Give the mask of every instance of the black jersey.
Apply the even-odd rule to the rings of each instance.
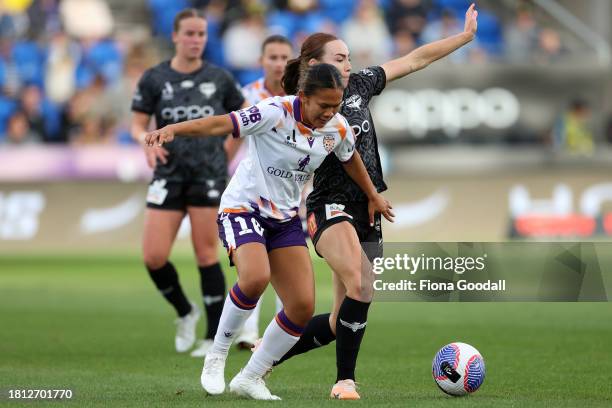
[[[378,192],[386,191],[387,187],[383,179],[376,134],[368,105],[372,97],[381,93],[386,84],[386,76],[383,67],[377,66],[362,70],[358,73],[350,75],[348,85],[344,92],[343,101],[340,112],[348,121],[351,126],[356,137],[356,148],[360,155],[371,179]],[[328,155],[320,167],[315,171],[312,191],[307,198],[307,205],[309,209],[326,203],[367,201],[367,197],[363,192],[344,170],[340,161],[333,155]]]
[[[244,98],[237,84],[229,72],[217,66],[204,62],[201,68],[194,72],[186,74],[178,72],[171,68],[170,61],[165,61],[146,71],[140,80],[132,102],[132,110],[155,116],[156,126],[160,128],[169,124],[215,115],[220,115],[239,109],[244,102]],[[179,137],[164,146],[169,152],[167,164],[156,163],[155,178],[161,178],[174,182],[202,182],[209,180],[227,178],[227,159],[223,146],[225,136],[199,138]]]

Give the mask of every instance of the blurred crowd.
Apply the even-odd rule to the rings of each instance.
[[[463,0],[129,0],[134,3],[142,3],[142,17],[120,13],[127,2],[116,0],[3,0],[0,5],[0,143],[21,144],[45,142],[79,144],[102,143],[132,143],[129,133],[130,103],[132,92],[144,70],[170,55],[172,50],[171,36],[173,16],[186,6],[204,9],[208,20],[208,44],[205,54],[207,60],[230,69],[242,85],[261,76],[258,60],[262,41],[270,34],[283,34],[299,45],[307,35],[319,31],[335,33],[347,42],[352,53],[353,66],[357,68],[383,62],[395,56],[404,55],[420,45],[462,31],[464,12],[471,2]],[[565,52],[558,31],[539,25],[528,2],[519,2],[508,21],[500,21],[492,11],[479,7],[478,40],[450,56],[449,63],[497,61],[528,63],[553,62]]]

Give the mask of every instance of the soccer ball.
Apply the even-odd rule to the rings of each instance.
[[[455,342],[442,347],[436,354],[433,360],[432,369],[432,374],[435,381],[439,388],[444,392],[453,396],[462,396],[476,391],[483,383],[485,376],[485,365],[484,360],[477,349],[465,343]]]

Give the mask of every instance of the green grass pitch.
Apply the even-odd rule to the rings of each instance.
[[[156,292],[137,255],[0,256],[0,404],[35,406],[59,403],[7,400],[7,389],[72,389],[73,399],[60,404],[82,407],[93,406],[162,406],[226,407],[266,405],[270,403],[242,400],[228,394],[218,397],[207,397],[198,382],[203,361],[173,352],[173,311]],[[362,406],[468,407],[612,407],[612,303],[375,303],[370,310],[368,327],[358,363],[357,378],[363,400],[351,404]],[[327,399],[335,376],[335,347],[331,345],[291,360],[276,369],[268,381],[269,387],[290,406],[319,407],[346,403]],[[438,348],[452,341],[468,342],[478,348],[486,361],[487,376],[482,388],[473,395],[462,398],[448,397],[438,390],[431,377],[431,361]],[[173,257],[183,285],[192,300],[200,299],[198,278],[193,258],[185,252]],[[328,311],[331,299],[329,272],[324,262],[314,258],[317,281],[317,312]],[[226,375],[228,381],[247,360],[250,352],[232,350],[228,360]],[[273,296],[267,292],[260,325],[262,330],[272,317]],[[234,284],[234,274],[230,271],[227,285]]]

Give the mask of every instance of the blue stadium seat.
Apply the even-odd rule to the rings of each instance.
[[[284,36],[288,38],[293,38],[297,30],[298,22],[298,17],[293,13],[285,11],[273,11],[267,15],[267,20],[266,24],[269,29],[275,34],[279,34]]]
[[[81,62],[77,65],[75,73],[75,83],[77,88],[80,89],[87,87],[91,84],[95,77],[95,71],[90,67],[82,59]]]
[[[263,75],[263,71],[258,68],[256,69],[247,69],[233,70],[231,71],[235,78],[240,84],[244,85],[254,81],[258,79]]]
[[[495,15],[484,10],[480,10],[478,16],[478,31],[477,35],[478,39],[478,43],[489,55],[498,56],[502,54],[503,48],[503,37],[501,24]]]
[[[6,128],[8,120],[15,110],[17,106],[16,102],[14,100],[4,97],[0,95],[0,141],[4,139],[6,135]]]
[[[341,24],[349,18],[353,14],[358,2],[353,0],[319,0],[319,6],[323,14],[337,24]]]
[[[222,39],[220,32],[221,26],[221,21],[215,19],[209,18],[207,28],[207,44],[204,53],[204,58],[211,63],[221,66],[226,66],[224,49]]]
[[[136,144],[136,143],[132,137],[128,129],[124,129],[122,128],[117,131],[116,139],[118,144],[123,145],[132,145]]]
[[[60,134],[61,126],[61,112],[59,107],[53,103],[46,99],[43,99],[41,109],[45,124],[45,129],[47,136],[46,142],[50,142],[59,141],[58,139]]]
[[[99,42],[91,47],[90,49],[85,51],[76,69],[76,82],[77,88],[87,87],[94,79],[98,75],[102,77],[109,85],[121,78],[123,70],[123,57],[116,43],[110,40],[105,40]]]
[[[448,9],[454,11],[458,17],[462,16],[468,8],[474,1],[468,0],[434,0],[434,6],[439,9]]]
[[[6,78],[5,77],[6,73],[5,72],[5,68],[3,59],[0,56],[0,88],[4,87],[5,85]]]
[[[299,23],[298,30],[306,33],[310,35],[314,33],[324,31],[323,24],[327,22],[328,18],[323,13],[317,12],[313,12],[306,15],[299,19]]]
[[[12,48],[12,57],[19,71],[19,75],[22,82],[35,84],[39,86],[43,86],[44,80],[44,56],[42,51],[35,42],[23,41],[14,44]]]
[[[114,41],[107,40],[99,42],[92,47],[87,54],[86,57],[90,66],[95,67],[96,73],[104,77],[107,83],[112,83],[119,79],[122,73],[123,57],[117,45]]]
[[[148,0],[148,4],[152,15],[152,21],[154,32],[157,35],[163,36],[170,39],[173,31],[173,23],[175,15],[181,10],[190,6],[189,2],[186,0]]]

